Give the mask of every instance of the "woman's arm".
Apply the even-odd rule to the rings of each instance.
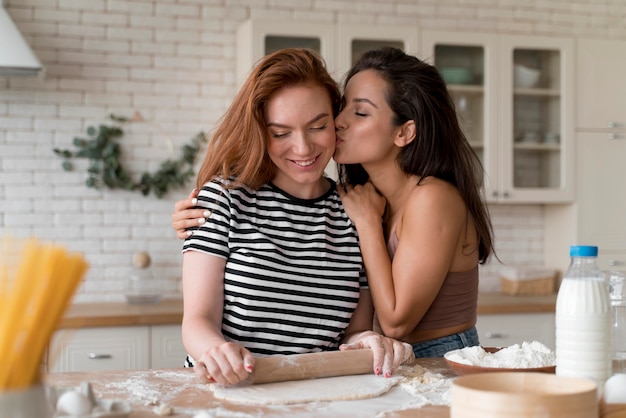
[[[385,337],[371,330],[373,317],[373,306],[370,291],[367,289],[362,289],[360,295],[359,303],[352,317],[343,340],[344,344],[340,346],[340,350],[368,348],[372,349],[373,353],[373,369],[375,374],[390,377],[400,364],[409,364],[413,362],[414,358],[412,347],[410,345],[394,339]]]
[[[187,351],[196,361],[196,371],[203,379],[224,384],[234,384],[248,377],[249,372],[253,370],[254,364],[254,358],[248,350],[237,344],[226,342],[221,330],[224,299],[224,287],[223,283],[226,259],[196,251],[186,251],[183,255],[183,271],[182,275],[184,306],[182,328],[182,333],[184,345]]]
[[[373,301],[381,327],[385,335],[401,339],[413,331],[432,303],[453,263],[460,237],[467,229],[467,218],[466,207],[456,189],[448,183],[437,179],[428,179],[413,190],[402,211],[403,214],[396,230],[400,241],[392,263],[388,254],[381,220],[382,212],[380,203],[382,198],[370,183],[341,194],[347,212],[355,224],[358,231]]]
[[[204,209],[192,209],[197,203],[198,190],[194,189],[187,198],[176,202],[175,206],[175,210],[172,216],[172,226],[176,233],[179,239],[185,239],[193,234],[193,230],[187,230],[190,228],[196,227],[205,223],[205,219],[211,215]]]

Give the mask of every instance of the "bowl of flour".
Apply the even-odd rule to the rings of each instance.
[[[555,373],[555,353],[543,344],[537,341],[531,342],[524,342],[506,347],[487,347],[475,346],[449,351],[444,355],[444,359],[452,370],[458,375],[488,372],[534,372]]]

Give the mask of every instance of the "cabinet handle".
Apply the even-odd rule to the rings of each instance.
[[[503,339],[508,337],[507,334],[498,332],[488,332],[485,334],[486,338],[497,339]]]
[[[618,260],[613,259],[609,259],[607,262],[608,265],[611,266],[616,266],[623,265],[624,263]]]
[[[492,197],[497,198],[499,194],[498,191],[493,191],[492,193]]]
[[[508,191],[504,191],[506,192],[503,192],[503,197],[505,198],[509,198],[510,195]]]
[[[611,129],[618,128],[620,128],[624,125],[618,122],[610,121],[607,123],[607,127]]]
[[[609,133],[608,135],[608,139],[612,140],[621,139],[623,138],[623,135],[618,134],[614,133]]]
[[[93,353],[89,353],[88,356],[89,359],[99,360],[100,359],[108,359],[112,358],[112,355],[108,354],[101,354]]]

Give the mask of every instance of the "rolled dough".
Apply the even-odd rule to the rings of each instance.
[[[389,378],[373,375],[351,375],[334,377],[262,384],[243,386],[214,386],[214,397],[241,404],[269,405],[276,404],[291,404],[315,402],[366,399],[380,396],[386,393],[403,379],[399,376],[393,376]]]

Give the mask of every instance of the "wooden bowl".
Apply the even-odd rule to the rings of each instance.
[[[566,377],[543,373],[519,372],[499,372],[475,374],[457,377],[452,381],[450,418],[516,418],[539,417],[564,418],[589,418],[598,416],[597,385],[593,380]]]
[[[476,373],[499,372],[530,372],[551,373],[555,373],[555,366],[540,367],[534,368],[512,368],[492,367],[488,367],[469,365],[455,362],[447,358],[447,355],[457,350],[455,350],[445,354],[444,359],[452,370],[459,376]],[[489,353],[494,353],[500,351],[503,347],[483,347],[484,350]]]

